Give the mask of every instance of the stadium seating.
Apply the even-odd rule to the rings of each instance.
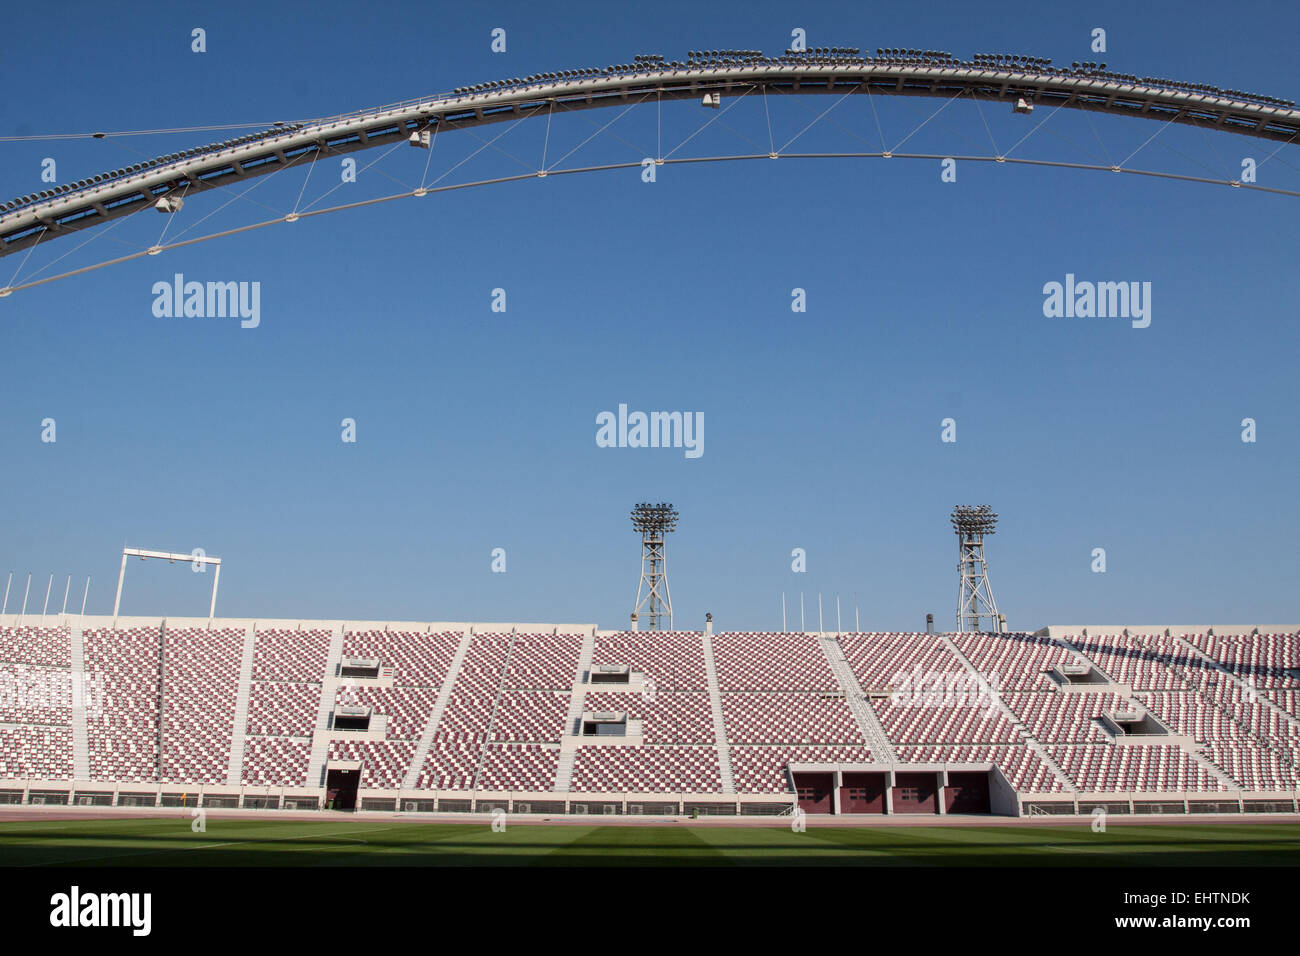
[[[716,749],[704,746],[646,745],[642,747],[611,747],[585,746],[578,749],[575,757],[572,790],[591,792],[673,792],[704,793],[721,791],[722,785]]]
[[[224,783],[227,775],[244,638],[243,630],[166,629],[164,646],[163,748],[161,758],[161,781],[210,784]]]
[[[1232,635],[1195,634],[1184,636],[1188,641],[1236,676],[1261,688],[1300,688],[1300,634],[1266,634]]]
[[[790,634],[747,632],[717,634],[713,637],[712,644],[720,690],[725,691],[835,691],[839,688],[815,635],[800,633]]]
[[[642,720],[645,743],[652,744],[683,743],[689,744],[714,743],[715,737],[708,694],[699,692],[656,691],[653,695],[587,691],[582,707],[583,711],[613,711],[624,712],[628,718]]]
[[[476,737],[467,739],[442,738],[430,750],[417,780],[417,789],[462,790],[473,790],[481,754],[484,748],[484,738]]]
[[[707,677],[702,636],[697,632],[664,632],[638,631],[596,636],[592,661],[593,666],[606,665],[626,665],[643,673],[656,690],[707,690]]]
[[[919,681],[931,682],[936,675],[964,676],[966,672],[961,663],[941,641],[937,635],[924,633],[854,633],[840,636],[840,644],[857,680],[864,690],[897,690],[915,686]]]
[[[480,788],[486,790],[517,791],[548,791],[552,789],[559,759],[559,748],[546,748],[536,745],[496,745],[488,747],[484,753]]]
[[[509,663],[505,677],[505,687],[511,689],[545,689],[569,691],[572,686],[583,642],[580,634],[517,634],[510,652]]]
[[[868,632],[834,635],[860,688],[842,687],[816,634],[748,632],[599,632],[592,639],[592,664],[626,665],[648,678],[643,688],[581,687],[579,701],[571,700],[584,642],[583,634],[501,629],[476,633],[360,627],[353,631],[306,625],[255,630],[240,781],[247,786],[306,787],[321,761],[358,763],[362,789],[493,793],[518,792],[711,794],[719,798],[791,795],[788,765],[997,766],[1020,794],[1276,793],[1290,799],[1300,784],[1300,641],[1295,634],[1179,634],[1158,631],[1028,634]],[[86,713],[87,768],[94,783],[223,786],[230,775],[246,630],[215,625],[92,627],[83,630],[84,672],[97,692]],[[71,632],[66,628],[0,627],[0,779],[71,779],[75,768]],[[640,723],[641,737],[568,740],[570,714],[614,710]],[[332,688],[328,705],[362,704],[384,718],[382,734],[337,728],[316,735],[324,685]],[[379,679],[334,677],[331,646],[344,655],[379,659]],[[1104,716],[1134,708],[1163,725],[1120,740]],[[1062,686],[1061,665],[1082,658],[1095,664],[1097,686]]]
[[[1125,698],[1112,692],[1083,693],[1040,692],[1036,693],[1011,693],[1003,696],[1003,700],[1022,722],[1028,735],[1042,741],[1103,743],[1108,739],[1096,721],[1100,715],[1127,708]]]
[[[158,719],[160,701],[159,670],[160,627],[119,629],[98,629],[86,631],[84,635],[86,672],[102,682],[104,697],[97,716],[87,718],[90,779],[135,782],[157,781],[159,772]]]
[[[422,632],[365,630],[344,633],[342,649],[343,656],[379,659],[381,668],[390,670],[394,681],[397,685],[439,686],[445,678],[462,636],[461,632],[426,633]]]
[[[30,664],[51,667],[71,667],[71,646],[69,629],[65,627],[25,627],[0,627],[0,662]]]
[[[872,762],[871,752],[865,747],[824,746],[812,747],[734,746],[731,750],[731,762],[737,791],[741,793],[782,793],[791,790],[786,768],[791,763],[831,763],[862,764]]]
[[[433,708],[437,693],[432,687],[408,686],[378,687],[343,683],[336,690],[335,705],[370,706],[376,715],[387,716],[385,734],[386,739],[417,739],[421,736],[429,713]]]
[[[1218,791],[1228,789],[1179,747],[1166,745],[1117,747],[1112,745],[1051,746],[1048,753],[1082,792],[1161,792]]]
[[[1292,689],[1276,689],[1261,690],[1261,696],[1292,717],[1300,720],[1300,690]]]
[[[844,697],[828,697],[807,693],[728,693],[721,696],[727,739],[734,744],[861,744],[866,742]]]
[[[492,729],[492,739],[496,741],[541,742],[553,742],[558,743],[564,732],[565,719],[569,706],[569,692],[543,691],[507,691],[501,695]]]
[[[252,676],[254,680],[304,682],[319,682],[323,677],[329,654],[331,634],[328,630],[293,630],[272,629],[256,631]]]
[[[321,693],[321,684],[313,684],[271,681],[253,681],[250,686],[249,714],[246,732],[251,735],[273,736],[310,737],[314,729]]]
[[[1246,791],[1293,791],[1297,789],[1298,781],[1293,757],[1291,763],[1287,763],[1278,753],[1241,741],[1226,742],[1214,741],[1206,746],[1206,756]]]
[[[1091,636],[1074,641],[1081,653],[1093,662],[1116,683],[1129,685],[1136,691],[1174,691],[1187,689],[1187,681],[1179,673],[1187,669],[1200,667],[1200,663],[1186,647],[1162,635],[1124,635]]]
[[[416,742],[406,740],[333,740],[329,745],[328,760],[359,761],[361,765],[360,787],[394,789],[399,788],[416,750]]]
[[[72,731],[70,727],[38,726],[25,726],[13,728],[0,728],[0,777],[13,778],[70,779],[73,774],[73,750]]]
[[[249,737],[245,747],[242,780],[245,784],[273,786],[306,786],[311,749],[310,741],[278,737]]]
[[[987,678],[992,687],[1005,691],[1028,691],[1048,689],[1051,685],[1046,674],[1074,656],[1064,646],[1050,638],[1017,633],[998,634],[976,633],[960,633],[952,635],[953,642],[967,659]]]
[[[21,663],[0,663],[0,723],[49,724],[69,725],[72,717],[72,674],[71,669]]]
[[[1241,739],[1248,736],[1248,729],[1232,717],[1230,708],[1225,709],[1215,704],[1212,698],[1199,692],[1171,691],[1146,693],[1142,698],[1150,712],[1173,733],[1189,736],[1199,743],[1217,740],[1230,740]]]
[[[924,701],[914,704],[905,698],[870,701],[889,739],[897,744],[951,743],[1022,744],[1024,739],[1001,711],[990,702],[972,703],[958,702],[929,704]]]
[[[998,767],[1014,788],[1024,792],[1044,793],[1061,792],[1066,788],[1056,777],[1049,765],[1044,762],[1029,748],[1021,746],[906,746],[894,748],[900,763],[919,764],[990,763]]]

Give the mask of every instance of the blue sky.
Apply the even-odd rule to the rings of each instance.
[[[633,169],[463,190],[264,229],[30,289],[0,301],[0,574],[33,572],[37,611],[48,572],[91,583],[88,612],[108,613],[122,545],[222,556],[220,615],[374,620],[587,621],[622,627],[635,597],[640,549],[626,513],[637,500],[672,500],[683,515],[668,550],[677,626],[698,627],[709,610],[723,630],[779,627],[780,596],[860,609],[864,629],[921,628],[927,611],[948,627],[956,603],[956,550],[946,516],[955,503],[991,503],[1003,518],[988,547],[994,591],[1013,628],[1059,623],[1287,623],[1299,619],[1297,357],[1296,198],[1128,176],[966,162],[948,184],[931,161],[786,161],[667,167],[649,185]],[[781,52],[797,26],[814,45],[1018,52],[1297,98],[1300,80],[1291,45],[1300,17],[1288,4],[1163,4],[1025,8],[1024,4],[587,4],[299,4],[31,5],[5,12],[0,137],[239,124],[322,116],[510,76],[721,47]],[[42,158],[56,158],[63,182],[239,132],[0,142],[0,194],[38,191]],[[150,287],[178,271],[188,278],[261,282],[262,325],[249,331],[226,319],[156,319]],[[1153,323],[1043,317],[1042,285],[1065,277],[1151,282]],[[595,416],[619,405],[703,413],[706,450],[597,448]],[[134,563],[122,609],[125,614],[203,614],[211,579],[177,567]],[[1058,158],[1129,154],[1155,131],[1155,123],[1063,116],[1034,137]],[[999,106],[959,104],[909,143],[920,151],[968,154],[987,133],[1005,146],[1030,128]],[[1274,152],[1273,144],[1174,129],[1140,154],[1154,168],[1226,167]],[[426,153],[404,147],[331,197],[378,195],[447,168],[482,144],[466,136]],[[876,132],[869,106],[854,96],[800,144],[869,149]],[[505,175],[536,159],[546,131],[534,126],[486,151],[456,175]],[[338,170],[322,162],[307,181],[294,170],[252,194],[281,212],[338,184]],[[743,137],[767,135],[755,104],[741,104],[691,145],[746,153]],[[626,161],[657,134],[649,108],[620,122],[601,156]],[[940,103],[879,103],[888,140],[900,139]],[[546,148],[554,159],[612,116],[557,118]],[[714,115],[689,102],[664,108],[664,142],[679,140]],[[1300,189],[1300,147],[1289,147],[1261,169],[1261,181]],[[830,102],[773,103],[778,131],[790,138]],[[104,240],[103,256],[123,253],[163,227],[160,217]],[[183,229],[226,199],[193,196],[170,229]],[[1105,56],[1087,48],[1095,26],[1108,30]],[[38,263],[0,260],[0,281]],[[492,28],[507,29],[507,53],[489,51]],[[208,52],[190,52],[191,28],[206,29]],[[957,442],[939,441],[943,418],[957,419]],[[793,547],[807,549],[807,573],[791,572]],[[340,441],[342,418],[357,420],[356,444]],[[491,289],[507,290],[507,312],[490,311]],[[794,287],[807,290],[808,312],[791,313]],[[1242,418],[1257,420],[1258,441],[1241,442]],[[57,420],[57,443],[40,442],[45,417]],[[490,572],[495,547],[507,550],[507,573]],[[1107,573],[1091,572],[1096,547],[1107,549]],[[270,214],[242,201],[244,221]]]

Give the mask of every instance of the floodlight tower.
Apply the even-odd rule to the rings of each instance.
[[[642,568],[636,603],[633,614],[634,619],[640,619],[642,608],[646,608],[649,630],[660,630],[663,616],[667,617],[668,629],[672,629],[672,609],[666,573],[665,534],[674,530],[678,519],[678,511],[670,504],[638,503],[631,513],[632,526],[642,535]]]
[[[984,536],[994,534],[998,515],[988,505],[959,506],[952,511],[951,522],[959,541],[959,568],[960,584],[957,614],[957,627],[960,632],[980,631],[981,618],[988,617],[990,631],[1000,632],[1002,628],[988,577],[984,548]]]

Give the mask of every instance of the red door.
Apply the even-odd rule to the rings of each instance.
[[[923,773],[898,773],[895,777],[895,785],[891,792],[893,811],[900,814],[933,814],[938,812],[937,795],[937,775],[931,771]]]
[[[840,791],[839,809],[841,813],[864,813],[883,814],[885,810],[885,796],[886,778],[883,773],[845,772],[842,777],[842,785]]]
[[[793,777],[798,798],[799,807],[807,813],[831,813],[834,775],[830,773],[796,773]]]

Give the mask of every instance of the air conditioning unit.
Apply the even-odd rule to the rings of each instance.
[[[630,804],[628,808],[628,813],[631,815],[644,815],[644,804]]]
[[[604,804],[604,815],[613,815],[617,814],[618,810],[617,805],[613,804]]]
[[[574,814],[588,814],[588,805],[584,803],[576,803],[570,805],[570,812]]]
[[[413,132],[410,136],[408,141],[411,146],[418,148],[429,149],[431,144],[431,133],[427,130]]]
[[[531,813],[531,803],[526,803],[516,802],[514,808],[516,813]]]

